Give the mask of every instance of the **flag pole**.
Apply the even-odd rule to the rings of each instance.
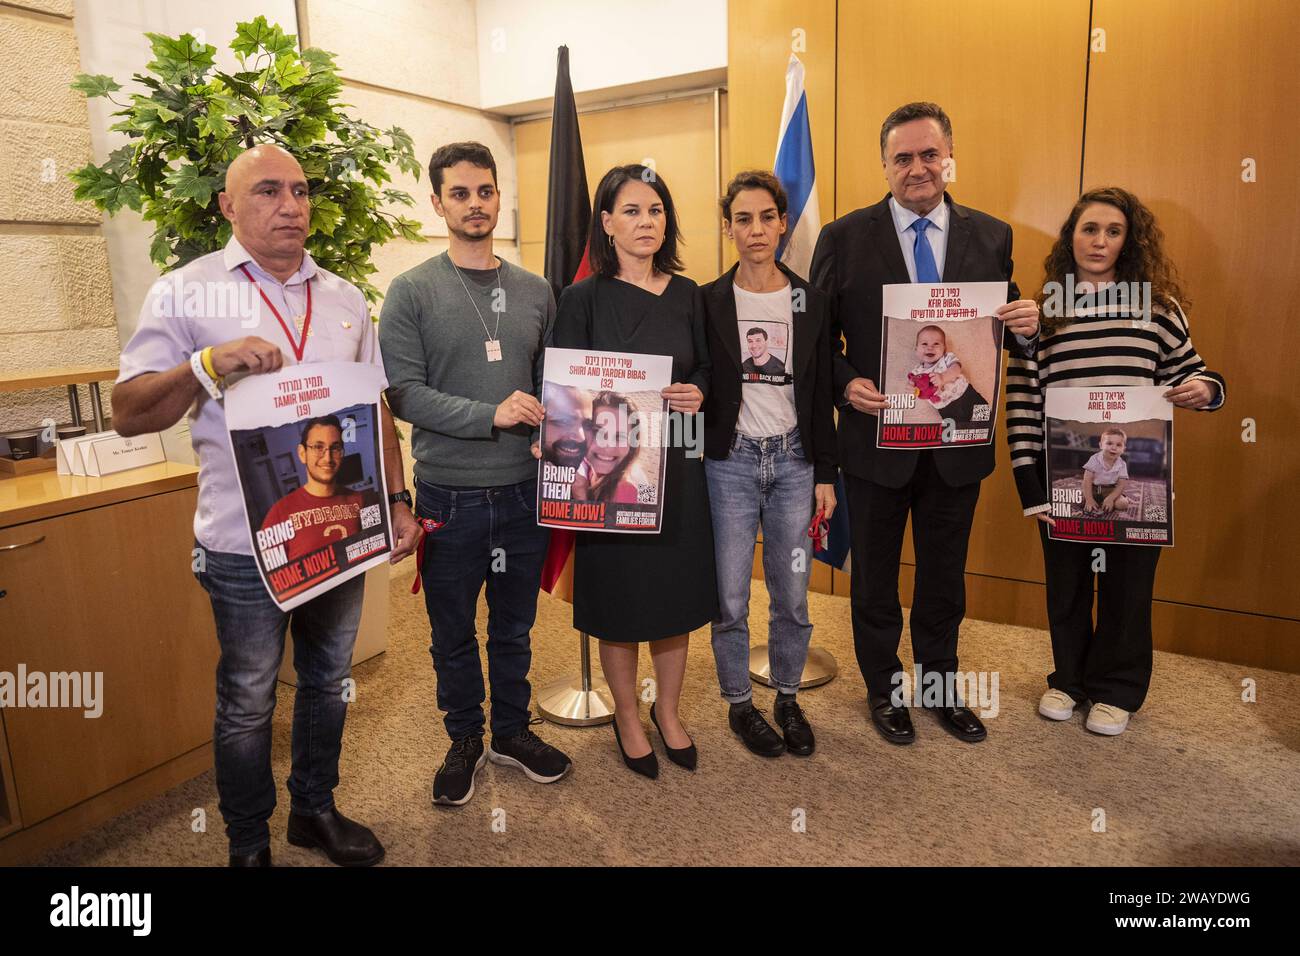
[[[567,45],[557,49],[557,72],[553,102],[545,258],[545,272],[557,300],[565,286],[589,274],[586,246],[590,207],[576,108],[570,78]],[[593,672],[589,635],[579,632],[579,670],[577,676],[569,675],[542,686],[537,693],[537,711],[542,717],[557,724],[583,727],[610,723],[614,718],[614,701],[602,674]],[[564,575],[564,565],[573,561],[574,533],[553,529],[542,586],[551,593]]]
[[[778,251],[779,258],[791,269],[806,278],[818,229],[821,225],[806,96],[804,88],[804,68],[797,56],[791,54],[786,73],[786,93],[779,130],[774,172],[789,196],[788,230]],[[838,673],[838,664],[830,652],[821,648],[810,648],[800,680],[800,689],[819,686],[832,680]],[[749,662],[750,677],[753,681],[772,686],[768,644],[751,646]]]

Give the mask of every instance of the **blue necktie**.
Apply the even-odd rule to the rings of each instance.
[[[938,271],[931,246],[925,235],[927,228],[934,224],[926,218],[922,217],[916,220],[910,227],[916,234],[914,244],[914,258],[916,273],[916,282],[921,283],[939,283],[941,278]]]

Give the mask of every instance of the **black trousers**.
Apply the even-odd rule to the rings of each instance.
[[[903,620],[898,593],[899,563],[907,519],[911,512],[916,566],[910,622],[914,662],[926,672],[950,673],[956,671],[958,634],[965,610],[964,572],[969,537],[980,487],[979,481],[956,487],[946,484],[935,468],[935,451],[921,451],[913,478],[902,488],[890,488],[845,473],[844,479],[848,498],[852,549],[851,582],[851,610],[856,655],[869,695],[892,694],[896,675],[903,672],[898,650]]]
[[[1133,545],[1104,545],[1048,539],[1045,526],[1040,524],[1046,574],[1047,605],[1055,669],[1047,680],[1049,686],[1066,692],[1078,702],[1106,703],[1134,713],[1142,706],[1150,684],[1153,658],[1151,612],[1155,574],[1161,548]],[[1094,582],[1096,589],[1096,623],[1093,617]]]

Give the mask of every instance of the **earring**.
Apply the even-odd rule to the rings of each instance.
[[[612,234],[607,234],[608,243],[611,248],[614,246],[614,240]]]

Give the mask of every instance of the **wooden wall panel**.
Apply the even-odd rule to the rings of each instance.
[[[684,242],[679,251],[685,267],[684,274],[700,283],[710,281],[720,273],[721,238],[715,175],[714,98],[712,93],[653,103],[579,114],[589,191],[593,194],[603,174],[612,166],[651,159],[668,185],[679,213]],[[524,267],[539,274],[543,273],[551,123],[549,119],[522,122],[515,127],[519,203],[521,260]]]
[[[785,71],[792,51],[799,57],[805,68],[805,84],[818,185],[818,201],[824,221],[831,220],[835,208],[836,64],[836,0],[766,0],[762,3],[730,3],[728,16],[729,160],[723,167],[723,185],[739,170],[751,168],[771,169],[774,165],[785,90]],[[724,260],[727,268],[737,260],[731,243],[724,241]]]
[[[956,177],[948,187],[953,199],[1009,222],[1014,230],[1015,277],[1026,297],[1041,286],[1041,264],[1057,228],[1077,196],[1088,34],[1088,0],[938,0],[925,6],[924,19],[934,25],[932,44],[894,42],[903,12],[887,4],[845,2],[839,3],[838,110],[836,185],[838,215],[876,202],[889,191],[880,159],[879,128],[886,116],[899,105],[920,99],[938,102],[953,120]],[[984,482],[971,540],[968,569],[973,573],[1042,582],[1041,550],[1033,523],[1023,518],[1013,483],[1004,432],[999,420],[996,473]],[[903,559],[913,560],[909,533]]]
[[[1189,4],[1168,0],[1096,0],[1093,25],[1105,30],[1106,50],[1091,55],[1083,187],[1118,185],[1132,190],[1155,211],[1193,303],[1187,310],[1194,343],[1210,366],[1226,375],[1228,406],[1215,414],[1176,413],[1177,546],[1163,556],[1156,596],[1167,601],[1300,619],[1300,591],[1290,579],[1294,561],[1282,549],[1300,537],[1300,514],[1288,499],[1300,485],[1300,450],[1293,438],[1298,403],[1293,382],[1300,342],[1294,303],[1300,288],[1300,234],[1294,222],[1300,199],[1296,170],[1300,131],[1295,118],[1300,82],[1294,63],[1294,5],[1273,0],[1244,0],[1231,4]],[[1242,442],[1243,420],[1248,417],[1258,422],[1257,443]],[[1243,160],[1256,162],[1257,182],[1242,182]]]

